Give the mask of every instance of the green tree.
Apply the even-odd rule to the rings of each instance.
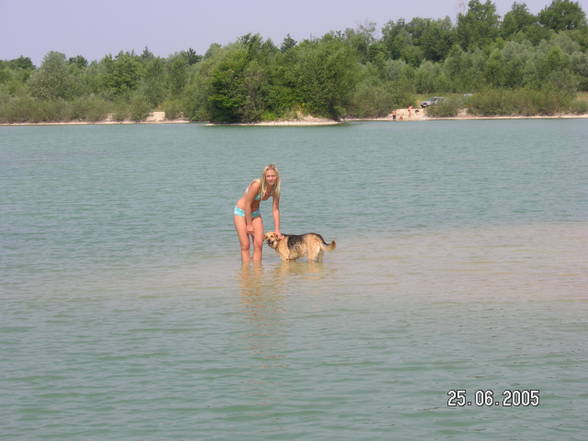
[[[187,64],[191,66],[201,61],[203,57],[202,56],[197,54],[192,48],[190,48],[186,51],[182,52],[186,59]]]
[[[338,120],[345,112],[345,108],[355,87],[357,79],[357,62],[354,54],[350,47],[343,41],[328,34],[319,41],[306,41],[299,45],[299,62],[295,67],[298,82],[296,86],[299,90],[305,110],[314,115],[325,116]]]
[[[224,49],[218,56],[222,58],[213,70],[210,77],[210,93],[208,97],[208,112],[212,121],[224,123],[241,122],[241,109],[244,104],[245,98],[243,91],[243,72],[247,64],[247,57],[248,53],[247,48],[242,44],[236,43]]]
[[[490,55],[486,61],[485,68],[485,77],[486,81],[490,86],[495,87],[502,87],[505,85],[507,78],[507,72],[503,55],[501,49],[495,48]]]
[[[422,49],[425,59],[433,61],[441,61],[446,57],[456,40],[456,33],[448,16],[443,19],[436,20],[426,19],[422,30],[419,34],[414,36],[417,43]],[[409,24],[409,31],[411,28],[412,20]]]
[[[182,52],[180,54],[169,57],[167,61],[167,69],[169,85],[169,89],[172,96],[179,96],[184,89],[188,78],[188,70],[190,66],[189,57],[187,53]]]
[[[523,43],[519,43],[509,40],[501,50],[502,66],[497,68],[501,71],[502,79],[501,86],[515,89],[523,87],[525,83],[525,66],[533,60],[534,52],[533,47],[526,41]]]
[[[465,49],[473,49],[477,47],[482,47],[494,41],[498,35],[499,29],[499,17],[496,13],[496,6],[489,0],[482,4],[479,0],[470,0],[468,4],[468,11],[464,14],[459,13],[457,23],[457,35],[460,45]]]
[[[0,60],[0,85],[6,83],[8,83],[12,78],[12,71],[8,63]]]
[[[287,34],[287,35],[284,39],[280,47],[280,52],[285,52],[293,48],[297,45],[297,41],[293,39],[290,35],[291,34]]]
[[[43,62],[40,68],[30,76],[28,83],[31,93],[36,98],[45,100],[56,99],[71,99],[79,93],[79,85],[74,77],[70,72],[66,63],[66,59],[64,54],[57,52],[49,52],[44,58]]]
[[[267,98],[270,93],[270,73],[273,60],[279,51],[270,40],[263,41],[259,34],[247,34],[239,38],[237,42],[221,50],[211,57],[220,60],[211,71],[209,83],[208,112],[213,121],[224,122],[249,122],[259,120],[267,109],[268,103]]]
[[[100,61],[103,68],[102,81],[102,85],[108,97],[115,98],[128,95],[137,88],[142,75],[142,66],[136,56],[122,51],[114,58],[109,54]]]
[[[144,62],[147,61],[148,61],[153,59],[157,57],[151,52],[147,46],[145,46],[143,51],[141,55],[140,56],[140,60]]]
[[[298,79],[296,66],[298,65],[301,51],[297,44],[288,49],[277,53],[269,67],[268,111],[279,117],[295,110],[301,107],[302,100],[300,92],[297,88]]]
[[[256,60],[249,62],[243,73],[242,91],[243,99],[242,106],[240,110],[241,120],[248,122],[256,121],[260,120],[263,114],[266,110],[268,106],[267,98],[269,93],[269,82],[266,67]]]
[[[579,90],[588,91],[588,53],[584,52],[577,51],[570,57],[571,67],[572,71],[575,73],[579,80],[578,86]]]
[[[579,3],[568,0],[554,0],[549,6],[541,10],[538,15],[539,21],[543,26],[550,28],[556,31],[573,30],[586,27],[586,16]]]
[[[429,61],[424,61],[415,72],[415,82],[416,92],[421,94],[425,93],[444,92],[449,90],[449,82],[442,69],[442,65],[440,63],[436,63]]]
[[[578,87],[579,79],[573,73],[571,69],[571,59],[569,55],[564,52],[560,46],[551,44],[544,44],[537,56],[536,61],[536,87],[551,90],[556,90],[568,96],[574,95]]]
[[[407,45],[412,44],[410,35],[406,29],[406,24],[404,19],[400,19],[395,22],[390,21],[385,24],[382,29],[382,41],[387,51],[389,59],[397,59],[401,58],[403,48]]]
[[[68,64],[77,66],[79,69],[83,69],[87,67],[88,63],[88,61],[83,56],[79,55],[78,55],[74,57],[70,57],[67,61]]]
[[[369,64],[360,67],[360,80],[352,96],[348,106],[346,116],[365,118],[374,117],[382,117],[387,115],[395,108],[400,107],[395,90],[390,83],[383,81],[380,77],[379,72],[379,68]]]
[[[28,57],[21,56],[15,59],[14,59],[9,62],[12,67],[14,68],[26,70],[30,70],[31,71],[35,69],[34,65],[29,57]]]
[[[538,18],[534,15],[530,13],[525,3],[519,3],[515,1],[512,6],[512,9],[505,15],[501,25],[501,34],[504,38],[508,38],[520,31],[523,31],[532,25],[538,23]]]
[[[218,64],[221,51],[217,51],[217,56],[204,57],[202,61],[190,67],[187,73],[187,78],[185,87],[182,94],[179,98],[181,111],[187,119],[197,121],[212,120],[209,111],[210,106],[209,101],[209,97],[212,92],[212,74]]]
[[[165,98],[168,92],[166,87],[167,85],[166,65],[163,59],[156,57],[144,59],[142,71],[143,73],[139,89],[142,95],[152,107],[157,107]]]
[[[469,52],[463,51],[460,47],[456,45],[452,49],[443,64],[443,70],[446,76],[450,80],[451,91],[458,92],[471,92],[479,90],[485,87],[485,70],[487,55],[485,51],[478,49]]]
[[[354,52],[355,52],[358,59],[361,63],[367,63],[370,59],[370,49],[372,45],[374,45],[376,40],[374,34],[376,27],[375,23],[368,23],[359,26],[356,30],[349,28],[345,30],[345,39],[351,47]]]
[[[0,61],[0,85],[2,85],[2,93],[6,93],[11,96],[18,95],[16,94],[23,95],[27,93],[26,86],[28,80],[35,68],[30,58],[21,56],[19,58],[8,61]]]

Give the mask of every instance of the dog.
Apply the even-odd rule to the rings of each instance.
[[[270,248],[274,249],[283,261],[295,260],[301,257],[306,256],[309,261],[314,261],[319,260],[322,256],[324,250],[330,251],[336,249],[336,243],[334,240],[329,244],[325,241],[321,235],[316,233],[308,233],[300,235],[283,235],[283,239],[278,239],[276,232],[269,232],[264,235],[264,240]]]

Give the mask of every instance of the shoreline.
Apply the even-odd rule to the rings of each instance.
[[[294,120],[265,121],[252,123],[225,123],[195,122],[185,119],[178,119],[166,120],[164,112],[153,112],[144,121],[134,121],[130,120],[114,121],[111,117],[98,121],[82,121],[38,122],[0,123],[0,126],[8,127],[13,126],[52,126],[75,125],[121,125],[144,124],[189,124],[194,123],[212,127],[233,126],[258,127],[298,127],[321,126],[331,126],[340,125],[351,122],[367,122],[372,121],[395,122],[422,121],[465,120],[508,120],[531,119],[588,119],[588,114],[529,115],[529,116],[514,115],[476,116],[463,113],[453,117],[429,117],[421,109],[415,109],[409,114],[408,109],[398,109],[396,121],[391,116],[367,118],[348,118],[338,121],[310,116]]]
[[[135,124],[148,125],[175,124],[188,124],[192,121],[184,120],[169,120],[153,122],[155,121],[112,121],[105,120],[101,121],[97,121],[93,122],[81,121],[55,122],[50,122],[30,123],[26,122],[22,123],[0,123],[0,126],[54,126],[77,125],[131,125]]]

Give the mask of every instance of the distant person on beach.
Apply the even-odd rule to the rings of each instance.
[[[256,263],[261,262],[264,232],[264,227],[260,209],[260,202],[267,200],[271,196],[273,201],[272,208],[274,223],[274,230],[279,237],[283,237],[280,231],[280,213],[279,209],[280,189],[280,177],[278,168],[273,164],[269,164],[264,169],[260,179],[253,180],[246,188],[241,198],[238,200],[234,209],[234,223],[240,244],[242,263],[248,263],[250,259],[251,237],[253,240],[253,261]]]
[[[392,115],[392,119],[395,120],[396,120],[397,114],[396,110],[393,110]]]

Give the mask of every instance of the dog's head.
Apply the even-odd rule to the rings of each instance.
[[[264,240],[270,248],[276,249],[281,239],[279,239],[277,234],[274,232],[269,232],[264,234]]]

